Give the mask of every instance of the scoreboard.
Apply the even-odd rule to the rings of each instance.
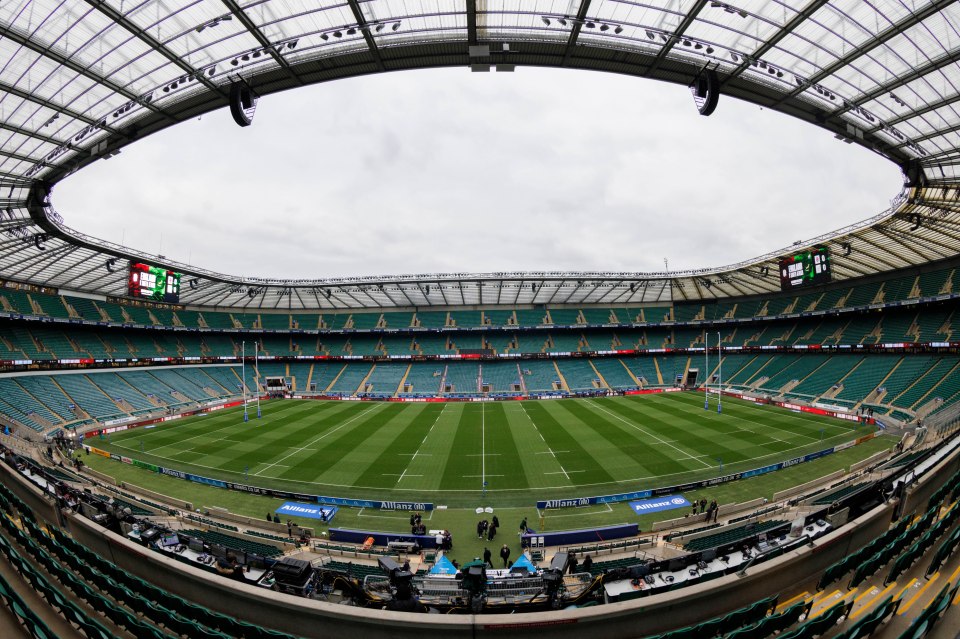
[[[781,287],[782,291],[787,291],[798,288],[804,288],[827,283],[831,281],[831,260],[828,246],[818,246],[780,259],[779,264]]]
[[[128,283],[128,295],[132,297],[161,302],[175,303],[179,302],[179,298],[181,274],[162,268],[140,263],[131,262]]]

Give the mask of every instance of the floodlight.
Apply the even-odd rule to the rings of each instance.
[[[392,26],[392,30],[396,32],[399,28],[401,23],[398,21],[399,22],[395,22]]]
[[[542,21],[546,26],[550,26],[551,24],[551,20],[545,16],[542,17]]]
[[[347,35],[355,35],[356,33],[356,28],[352,27],[347,30]]]
[[[338,30],[333,32],[334,37],[338,38],[342,38],[343,33]]]
[[[614,33],[619,35],[623,31],[623,27],[619,25],[614,29]]]
[[[600,27],[600,31],[605,31],[609,30],[609,25],[606,24],[602,24]]]

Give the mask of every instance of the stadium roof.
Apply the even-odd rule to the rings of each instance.
[[[630,1],[626,0],[322,0],[218,0],[173,2],[169,0],[10,0],[0,5],[0,186],[0,278],[115,297],[125,295],[127,258],[183,271],[182,304],[275,308],[339,308],[490,304],[626,304],[711,299],[778,291],[777,258],[809,245],[831,245],[835,281],[919,265],[960,254],[960,91],[960,5],[951,1],[847,0]],[[228,104],[230,84],[243,80],[260,95],[369,73],[443,66],[506,71],[521,65],[604,71],[688,85],[705,67],[717,70],[722,93],[789,114],[882,155],[904,168],[908,184],[887,210],[860,223],[737,264],[679,272],[560,272],[428,274],[312,280],[266,280],[223,275],[89,237],[65,225],[48,198],[51,185],[87,164],[110,157],[139,138]]]

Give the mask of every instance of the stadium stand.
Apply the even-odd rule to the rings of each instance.
[[[379,396],[393,396],[396,394],[401,381],[404,377],[410,365],[406,363],[377,363],[363,385],[359,392],[367,394],[371,394]]]
[[[448,394],[463,395],[473,395],[479,393],[479,372],[478,365],[474,363],[469,363],[458,362],[448,364],[445,369],[444,380],[444,392]]]

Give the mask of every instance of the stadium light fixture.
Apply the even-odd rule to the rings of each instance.
[[[551,21],[548,17],[544,16],[542,16],[542,22],[547,26],[551,26],[552,22]]]
[[[393,24],[391,28],[394,32],[398,30],[400,28],[400,24],[402,24],[398,21]]]

